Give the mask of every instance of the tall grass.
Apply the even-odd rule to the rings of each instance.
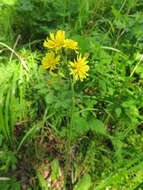
[[[11,58],[9,64],[5,65],[1,63],[0,68],[0,76],[1,74],[0,83],[0,89],[1,87],[0,96],[0,118],[1,116],[0,125],[0,129],[2,132],[5,138],[10,145],[14,145],[15,138],[14,133],[14,126],[16,122],[18,115],[16,112],[17,110],[17,106],[18,106],[22,99],[22,96],[21,82],[25,81],[24,80],[22,77],[23,67],[23,65],[25,65],[27,70],[27,67],[24,61],[14,50],[4,43],[0,42],[0,45],[5,47],[18,57],[21,62],[17,64],[16,61],[12,61],[11,63],[12,57]]]
[[[1,116],[0,123],[0,129],[2,132],[6,140],[12,145],[14,142],[14,125],[16,121],[17,115],[16,111],[17,109],[18,104],[17,100],[18,100],[17,94],[19,87],[19,79],[20,81],[19,74],[20,66],[15,63],[12,62],[11,65],[6,66],[2,65],[0,67],[0,75],[3,76],[0,80],[0,89],[1,87],[0,96],[0,118]]]

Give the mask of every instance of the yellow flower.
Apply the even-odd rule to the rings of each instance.
[[[89,70],[89,66],[87,65],[88,61],[86,59],[88,58],[84,56],[85,57],[81,57],[81,53],[77,58],[78,59],[73,61],[75,62],[70,62],[70,65],[73,67],[70,74],[72,74],[74,76],[75,80],[76,80],[80,79],[81,81],[88,76],[87,71]]]
[[[65,42],[65,43],[64,47],[70,49],[74,50],[78,55],[78,43],[70,39],[66,39]]]
[[[64,45],[65,39],[65,32],[61,30],[58,30],[55,37],[54,38],[54,34],[50,32],[50,36],[51,40],[47,38],[47,40],[45,40],[43,45],[46,47],[48,47],[50,49],[54,49],[56,51],[60,50]]]
[[[55,69],[57,64],[59,63],[60,57],[60,56],[55,57],[55,54],[53,52],[49,52],[45,54],[47,55],[44,57],[43,56],[41,68],[47,69],[51,69],[49,70],[51,71]]]

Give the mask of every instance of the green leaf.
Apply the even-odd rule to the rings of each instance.
[[[89,190],[89,188],[90,188],[92,184],[90,175],[89,174],[85,174],[87,175],[84,175],[78,183],[77,183],[73,189],[74,190]]]
[[[104,94],[106,93],[106,84],[104,80],[99,80],[98,83],[99,88],[101,93]]]
[[[52,180],[53,180],[61,176],[61,172],[60,167],[58,160],[54,159],[51,164],[52,174],[51,176]]]
[[[117,108],[116,107],[115,112],[118,118],[120,116],[122,111],[121,108]]]
[[[55,96],[54,97],[53,93],[48,93],[50,94],[46,95],[45,100],[47,104],[52,104],[54,102]]]
[[[43,116],[43,119],[33,126],[25,135],[19,144],[19,145],[17,149],[18,152],[19,150],[25,141],[30,138],[34,136],[32,135],[36,135],[35,134],[39,129],[40,131],[40,129],[44,124],[46,120],[47,110],[48,109],[46,109]]]
[[[79,35],[76,35],[71,38],[79,43],[80,51],[83,55],[88,49],[89,47],[89,41],[88,37],[85,38]]]
[[[48,190],[48,188],[45,180],[41,174],[39,173],[41,172],[37,172],[37,175],[41,189],[42,190]]]
[[[3,135],[0,134],[0,147],[2,145],[3,139]]]
[[[14,5],[15,4],[17,0],[7,0],[9,1],[5,0],[2,0],[2,4],[3,3],[7,5]]]
[[[93,131],[94,132],[101,133],[99,134],[107,135],[107,133],[104,128],[104,124],[101,120],[95,119],[91,119],[88,124],[89,125],[89,129]]]
[[[77,114],[76,116],[75,114],[73,128],[73,134],[74,132],[73,136],[75,133],[75,135],[80,133],[80,134],[85,132],[89,130],[88,125],[88,123],[84,118]]]
[[[19,150],[25,141],[30,138],[42,127],[43,123],[43,121],[40,121],[40,122],[33,126],[25,135],[21,141],[17,149],[18,152]]]

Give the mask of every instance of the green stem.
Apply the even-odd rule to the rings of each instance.
[[[64,0],[64,9],[63,22],[64,26],[65,24],[66,13],[67,5],[67,0]]]
[[[125,5],[127,0],[124,0],[119,11],[120,14],[123,9]]]
[[[24,104],[23,103],[23,81],[22,83],[23,77],[23,68],[21,63],[20,68],[20,74],[19,78],[21,81],[22,82],[19,86],[20,96],[19,97],[20,105]],[[20,120],[21,122],[22,118],[24,118],[24,112],[22,109],[22,112],[20,114]]]
[[[74,81],[72,81],[71,84],[72,98],[71,113],[70,123],[68,127],[67,138],[66,154],[65,166],[64,181],[64,186],[66,190],[67,180],[68,171],[69,159],[70,155],[69,155],[71,143],[72,137],[73,120],[74,116],[74,107],[75,103],[74,94]]]
[[[140,63],[143,59],[142,56],[135,66],[131,74],[130,75],[131,78],[133,75]]]

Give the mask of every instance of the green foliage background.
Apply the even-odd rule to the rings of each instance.
[[[43,42],[50,32],[55,32],[60,29],[66,31],[66,35],[74,40],[78,41],[81,54],[88,54],[90,70],[88,78],[82,83],[79,82],[75,87],[75,99],[76,101],[72,134],[72,143],[71,148],[72,154],[71,159],[68,188],[75,190],[94,190],[103,189],[132,190],[143,189],[143,156],[142,152],[143,146],[143,57],[143,0],[73,0],[72,1],[66,0],[2,0],[0,3],[0,41],[8,45],[13,48],[18,35],[22,35],[15,49],[24,60],[28,68],[28,72],[23,68],[20,60],[13,56],[10,62],[10,57],[11,53],[4,47],[0,43],[0,145],[1,149],[0,158],[0,177],[12,177],[9,181],[0,181],[0,188],[5,190],[12,188],[16,190],[20,188],[20,184],[27,184],[26,188],[37,190],[45,188],[45,182],[38,171],[39,165],[48,159],[52,164],[54,159],[57,165],[51,169],[53,173],[61,170],[64,164],[65,154],[63,147],[66,142],[67,126],[70,119],[71,95],[70,87],[66,80],[59,76],[55,81],[53,85],[49,85],[51,78],[46,71],[42,71],[39,67],[42,58],[44,54]],[[22,156],[25,155],[24,161],[30,167],[25,172],[28,177],[34,180],[30,183],[19,178],[15,175],[13,175],[13,171],[18,172]],[[53,143],[54,151],[50,150]],[[53,134],[51,139],[49,134]]]

